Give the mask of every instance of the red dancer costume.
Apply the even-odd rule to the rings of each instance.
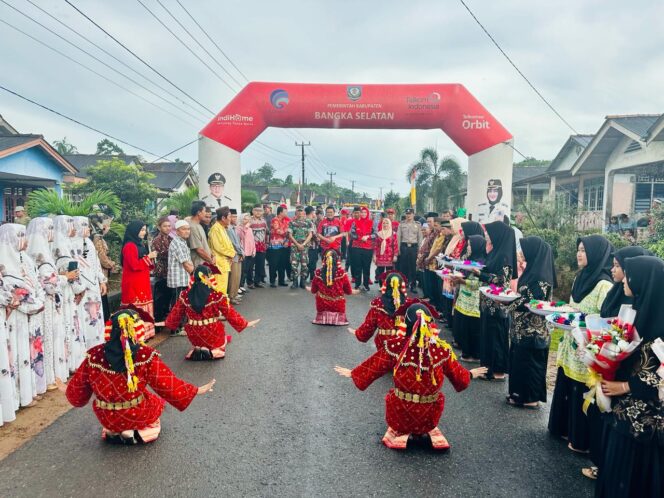
[[[231,306],[228,296],[214,290],[215,282],[208,267],[202,265],[196,268],[194,278],[189,287],[182,292],[174,307],[169,314],[165,322],[166,328],[177,331],[184,317],[188,318],[184,328],[188,338],[193,347],[184,358],[191,360],[219,359],[225,357],[226,338],[225,327],[220,317],[225,317],[233,328],[239,332],[243,331],[248,325],[248,321]]]
[[[337,371],[343,375],[349,375],[360,390],[365,390],[369,385],[389,371],[393,370],[394,386],[386,396],[386,418],[388,429],[382,441],[388,447],[394,449],[405,449],[410,434],[421,435],[428,434],[434,449],[445,450],[449,448],[449,444],[437,426],[444,409],[445,395],[440,392],[444,378],[448,378],[457,392],[467,389],[472,376],[479,375],[481,369],[467,370],[457,362],[451,347],[444,341],[438,338],[438,333],[426,306],[420,303],[408,307],[406,314],[406,336],[393,338],[385,343],[384,347],[351,371],[337,367]]]
[[[316,297],[316,317],[311,323],[322,325],[348,325],[346,314],[346,303],[345,296],[353,293],[349,279],[346,273],[341,267],[337,250],[331,249],[323,255],[323,265],[321,269],[317,269],[311,284],[311,291]]]
[[[85,359],[66,387],[67,400],[75,407],[84,407],[94,393],[96,397],[93,408],[94,412],[102,426],[102,436],[108,443],[135,444],[139,441],[146,443],[156,440],[161,430],[159,418],[167,401],[180,411],[186,409],[199,391],[197,387],[181,380],[162,362],[157,351],[142,344],[144,325],[137,312],[125,309],[114,313],[106,327],[106,343],[90,348]],[[60,388],[65,389],[60,380]]]

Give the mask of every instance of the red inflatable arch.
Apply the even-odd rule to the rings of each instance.
[[[469,157],[469,187],[466,206],[479,217],[484,204],[493,206],[489,218],[509,210],[511,183],[512,149],[504,144],[512,139],[511,134],[460,84],[316,84],[251,82],[200,132],[199,159],[202,195],[212,206],[230,204],[240,207],[240,153],[268,127],[295,128],[418,129],[442,129]],[[487,195],[489,180],[503,188],[496,200],[494,195]],[[396,174],[403,174],[404,165],[394,165]],[[221,173],[225,184],[220,190],[221,178],[215,173]],[[211,194],[208,179],[214,186]]]

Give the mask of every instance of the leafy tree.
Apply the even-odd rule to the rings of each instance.
[[[270,163],[266,163],[256,171],[257,179],[261,182],[269,185],[273,179],[276,172],[276,170]]]
[[[74,154],[78,153],[77,147],[67,141],[67,137],[65,137],[61,140],[55,140],[53,143],[58,153],[62,155],[69,154]]]
[[[111,191],[120,199],[122,206],[122,211],[120,215],[120,219],[124,224],[133,219],[142,219],[147,222],[151,221],[155,213],[151,209],[155,202],[158,190],[149,182],[155,176],[144,171],[140,165],[132,164],[127,164],[119,158],[114,158],[109,160],[99,160],[95,166],[88,168],[88,182],[75,185],[71,188],[72,192],[84,195],[99,189],[106,189]]]
[[[532,157],[527,157],[521,161],[513,164],[516,167],[520,167],[547,166],[552,162],[549,160],[539,160]]]
[[[258,204],[260,200],[256,192],[249,190],[241,190],[241,208],[243,212],[251,212],[254,205]]]
[[[448,208],[449,198],[457,194],[461,187],[463,178],[460,165],[453,156],[446,156],[440,159],[437,151],[432,148],[425,148],[421,151],[419,160],[408,169],[406,178],[409,182],[412,174],[416,171],[417,205],[417,210],[423,212],[426,208],[426,198],[433,199],[433,208],[438,211]]]
[[[398,193],[391,190],[385,194],[384,201],[384,208],[392,208],[396,209],[399,214],[400,212],[400,202],[401,198]]]
[[[115,155],[124,154],[124,150],[115,143],[106,138],[105,138],[97,143],[97,147],[96,154],[99,155]]]
[[[290,186],[293,185],[293,175],[289,175],[284,179],[283,184],[286,185]]]
[[[121,209],[121,203],[119,198],[115,194],[108,190],[90,190],[80,201],[76,201],[66,196],[60,196],[54,189],[40,189],[32,191],[28,196],[27,207],[29,217],[34,217],[54,215],[87,216],[93,212],[93,205],[104,206],[117,217]]]
[[[166,214],[172,210],[176,210],[180,213],[180,217],[183,218],[189,215],[192,203],[194,201],[199,199],[199,190],[198,186],[190,186],[185,191],[174,194],[164,202],[164,208],[163,214]]]

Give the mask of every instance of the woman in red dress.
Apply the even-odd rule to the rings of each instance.
[[[427,307],[418,303],[410,306],[406,312],[406,328],[404,337],[398,336],[386,342],[383,348],[352,370],[337,366],[334,371],[351,379],[360,390],[365,390],[369,385],[389,371],[393,371],[394,386],[386,396],[386,418],[388,429],[382,441],[388,447],[394,449],[405,449],[410,435],[429,435],[433,448],[439,450],[449,449],[450,445],[437,426],[444,409],[445,395],[440,391],[445,377],[449,378],[457,393],[467,388],[471,379],[487,371],[482,367],[468,371],[457,361],[451,347],[438,337],[438,331]]]
[[[353,291],[347,274],[341,267],[338,253],[334,249],[329,249],[324,253],[322,268],[317,269],[309,289],[316,297],[316,316],[312,323],[322,325],[348,325],[346,314],[346,306],[345,295],[356,294],[360,291]]]
[[[259,319],[249,322],[231,306],[228,296],[214,290],[216,283],[209,267],[201,265],[194,270],[194,279],[188,288],[182,292],[174,307],[169,314],[165,323],[166,329],[177,330],[180,326],[184,317],[188,318],[184,328],[192,348],[184,358],[192,361],[219,359],[225,357],[226,337],[225,328],[221,320],[222,316],[226,318],[229,324],[239,333],[248,327],[253,327],[260,321]]]
[[[146,224],[137,220],[129,223],[126,227],[120,259],[122,268],[121,291],[121,305],[133,305],[141,309],[154,316],[153,299],[150,278],[150,272],[154,267],[153,259],[157,256],[156,251],[148,252],[145,242],[147,231]],[[154,324],[149,322],[145,324],[144,338],[148,339],[155,335]]]
[[[105,342],[88,350],[86,358],[66,386],[59,378],[55,381],[74,407],[84,407],[95,394],[93,410],[102,426],[102,438],[108,443],[125,444],[148,443],[158,438],[161,428],[159,418],[167,401],[181,412],[187,408],[195,396],[212,390],[215,379],[200,388],[181,380],[161,361],[159,352],[141,343],[145,326],[138,313],[132,310],[124,309],[114,313],[106,327]]]

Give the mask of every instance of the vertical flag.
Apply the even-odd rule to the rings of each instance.
[[[416,179],[417,171],[413,168],[410,179],[411,186],[410,193],[410,197],[411,207],[414,209],[416,205],[416,187],[415,183]]]

